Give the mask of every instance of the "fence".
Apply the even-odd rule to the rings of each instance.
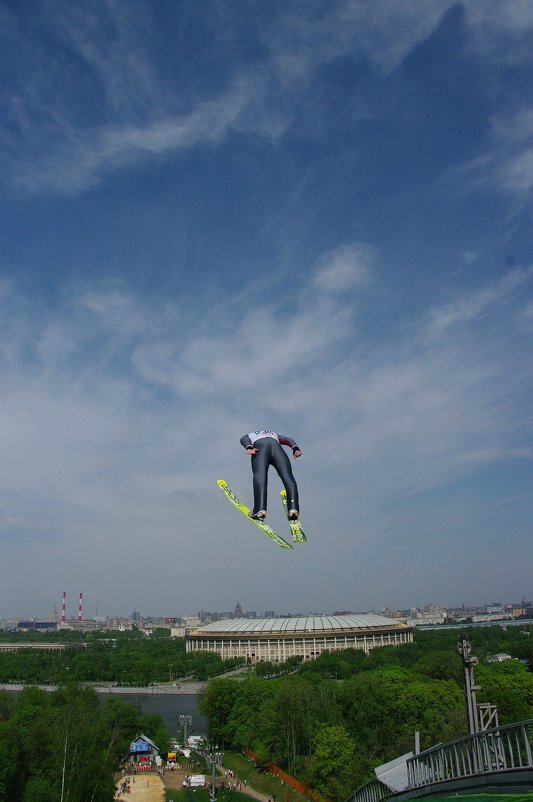
[[[307,797],[314,802],[326,802],[318,794],[295,778],[285,772],[273,763],[267,763],[264,768],[270,773],[277,777],[300,794]],[[247,757],[255,763],[257,763],[257,757],[252,750],[246,750],[245,753]]]
[[[407,771],[408,785],[401,793],[442,782],[467,780],[476,776],[516,771],[533,768],[532,733],[533,719],[517,723],[498,727],[433,747],[407,760]],[[380,802],[388,797],[392,798],[398,794],[376,779],[356,791],[346,802]]]
[[[499,727],[481,732],[428,750],[412,758],[407,762],[409,787],[413,788],[454,779],[460,779],[482,774],[528,768],[533,768],[530,727],[533,723],[533,719],[518,723]]]

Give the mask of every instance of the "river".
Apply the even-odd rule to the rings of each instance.
[[[143,713],[156,713],[160,715],[171,732],[175,736],[180,725],[179,720],[180,715],[192,715],[192,724],[187,723],[187,734],[203,735],[207,734],[207,720],[201,715],[198,705],[199,696],[193,695],[124,694],[113,693],[124,701],[138,705]],[[105,699],[108,694],[100,695],[100,699]]]
[[[112,685],[106,691],[97,693],[102,701],[110,695],[116,696],[129,703],[136,704],[143,713],[158,713],[174,737],[180,725],[179,720],[179,715],[187,715],[192,717],[192,723],[187,722],[187,734],[203,735],[207,734],[207,721],[200,712],[198,704],[199,698],[198,694],[172,693],[151,692],[147,693],[135,693],[133,688],[129,688],[127,692],[123,693],[116,691]],[[16,695],[21,692],[22,686],[4,684],[0,688]],[[49,686],[45,690],[50,691],[56,689]]]

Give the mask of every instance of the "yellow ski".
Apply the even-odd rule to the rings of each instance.
[[[299,519],[295,520],[289,519],[288,514],[286,490],[284,488],[280,493],[282,503],[289,525],[294,542],[306,542],[307,540]]]
[[[246,505],[242,504],[224,480],[217,480],[217,484],[226,497],[250,522],[254,524],[268,537],[272,540],[280,547],[284,549],[293,549],[292,545],[279,535],[265,523],[259,520],[250,517],[250,510]]]

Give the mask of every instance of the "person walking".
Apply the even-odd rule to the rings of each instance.
[[[282,446],[286,446],[292,449],[293,457],[298,458],[303,454],[293,438],[267,430],[259,430],[243,435],[240,439],[241,444],[252,458],[251,463],[253,475],[254,505],[250,517],[260,520],[264,520],[267,513],[267,495],[268,473],[269,466],[273,465],[281,479],[287,494],[287,504],[289,520],[297,520],[299,516],[299,499],[297,486],[288,457]]]

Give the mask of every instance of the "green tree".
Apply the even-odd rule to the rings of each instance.
[[[481,688],[478,694],[478,701],[485,701],[494,704],[498,707],[500,723],[505,724],[527,719],[533,717],[533,676],[522,663],[516,660],[508,660],[502,663],[485,666],[477,666],[476,671],[476,679]]]
[[[396,756],[403,746],[402,740],[402,724],[397,702],[404,686],[409,681],[409,672],[396,666],[372,671],[366,671],[351,678],[344,683],[340,692],[344,721],[349,731],[365,746],[365,750],[370,759]]]
[[[433,679],[443,679],[441,680],[453,679],[459,686],[463,681],[463,675],[460,657],[457,650],[451,651],[438,650],[424,655],[414,665],[415,670]]]
[[[345,799],[353,788],[354,764],[356,757],[356,743],[344,726],[337,725],[329,726],[323,725],[318,730],[313,740],[314,753],[309,770],[309,774],[313,787],[328,799]]]
[[[0,729],[0,799],[12,802],[56,802],[61,798],[66,802],[106,802],[113,797],[114,784],[113,773],[124,754],[124,745],[137,733],[133,725],[140,721],[148,726],[165,749],[164,740],[169,735],[160,718],[152,715],[143,722],[143,716],[133,708],[134,715],[128,717],[124,710],[125,704],[100,705],[97,694],[91,689],[70,685],[51,693],[28,687],[18,697],[10,710],[4,706]]]
[[[215,679],[208,685],[207,689],[200,699],[199,705],[201,712],[208,718],[208,736],[222,746],[231,744],[231,730],[228,726],[228,720],[234,705],[241,691],[241,683],[236,680],[228,679]]]
[[[302,763],[301,757],[309,757],[312,753],[313,738],[319,725],[325,723],[330,724],[340,722],[340,715],[335,696],[334,683],[317,679],[310,680],[298,677],[289,677],[269,683],[273,688],[272,696],[261,707],[253,743],[254,752],[270,753],[270,759],[294,774]]]
[[[0,800],[19,800],[24,786],[23,773],[23,759],[19,729],[11,718],[7,721],[0,721]]]
[[[12,715],[14,711],[15,707],[15,701],[13,696],[10,692],[0,691],[0,721],[7,721]]]
[[[253,747],[255,740],[264,727],[262,719],[264,707],[274,694],[275,686],[271,683],[256,677],[251,677],[240,684],[240,691],[235,700],[227,720],[227,729],[232,745],[240,750]]]
[[[392,666],[371,672],[365,672],[353,677],[344,684],[341,703],[346,726],[364,746],[368,759],[388,760],[412,748],[415,730],[419,730],[427,747],[446,736],[455,737],[465,733],[464,705],[462,691],[454,681],[439,681],[423,678],[414,672]]]
[[[467,727],[463,693],[455,681],[432,681],[425,678],[415,679],[404,686],[399,694],[397,703],[399,718],[401,722],[401,736],[407,746],[412,745],[414,732],[419,730],[422,749],[428,748],[441,741],[447,741],[467,734]]]
[[[30,778],[27,782],[21,802],[57,802],[57,789],[51,780],[42,776]]]

